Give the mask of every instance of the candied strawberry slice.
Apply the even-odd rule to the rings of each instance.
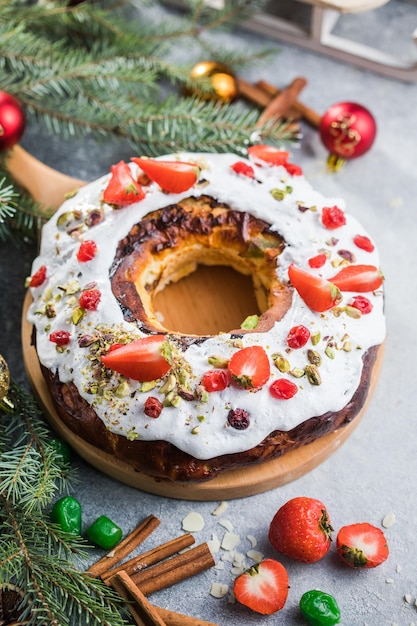
[[[180,193],[188,190],[196,183],[200,171],[197,165],[192,163],[177,161],[171,161],[159,160],[148,158],[133,157],[132,159],[152,181],[156,183],[165,191],[171,193]]]
[[[251,567],[246,571],[238,576],[234,582],[234,593],[237,601],[258,613],[265,615],[270,615],[282,609],[286,602],[288,594],[288,574],[284,566],[279,562],[268,557],[261,562]]]
[[[250,346],[240,350],[233,354],[228,364],[228,369],[235,383],[240,387],[251,390],[260,388],[267,382],[270,376],[270,365],[268,357],[264,349],[260,346]]]
[[[317,312],[323,312],[337,305],[341,302],[342,298],[339,288],[333,282],[305,271],[292,264],[290,264],[288,271],[290,282],[310,309]]]
[[[103,200],[107,203],[112,205],[123,206],[138,202],[144,198],[145,194],[140,184],[134,179],[128,164],[121,160],[118,164],[111,166],[111,177],[103,194]]]
[[[257,144],[248,148],[248,154],[252,159],[256,160],[260,160],[265,162],[271,165],[275,165],[277,166],[286,164],[290,155],[288,151],[283,150],[264,144]]]
[[[127,344],[118,345],[101,357],[101,360],[106,367],[115,371],[129,378],[143,382],[155,380],[165,375],[171,369],[169,345],[167,341],[165,335],[153,335],[135,340]]]
[[[351,567],[356,568],[372,568],[378,566],[388,558],[389,554],[389,550],[386,539],[383,532],[378,528],[366,522],[361,523],[351,524],[341,528],[338,533],[336,543],[337,551],[342,560]]]
[[[330,281],[342,291],[366,292],[376,290],[381,287],[383,280],[383,276],[380,270],[376,267],[372,265],[349,265],[340,270]]]

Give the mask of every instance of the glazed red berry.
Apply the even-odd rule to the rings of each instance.
[[[306,344],[310,337],[310,332],[306,326],[302,325],[298,325],[291,328],[287,336],[287,343],[290,348],[297,349],[302,347]]]
[[[206,390],[206,391],[211,392],[224,390],[228,384],[228,378],[226,372],[222,370],[208,370],[203,376],[202,380],[202,384]]]
[[[293,176],[301,176],[303,173],[301,167],[295,164],[290,163],[286,163],[285,162],[284,167],[289,174]]]
[[[369,299],[364,296],[359,295],[354,297],[350,305],[351,306],[358,309],[363,314],[368,314],[372,312],[373,306]]]
[[[50,334],[49,338],[51,342],[55,343],[59,346],[63,346],[68,344],[70,340],[70,334],[68,331],[62,330],[58,330],[60,331],[54,331]]]
[[[344,213],[340,208],[336,206],[330,207],[324,207],[322,210],[322,222],[325,228],[332,230],[332,229],[336,229],[346,224],[346,219]]]
[[[249,413],[243,409],[239,408],[229,410],[227,421],[228,420],[229,425],[238,430],[244,430],[249,427],[250,424]]]
[[[321,253],[311,258],[308,261],[309,266],[312,268],[319,268],[323,267],[326,262],[327,258],[325,253]]]
[[[254,170],[251,166],[246,163],[242,161],[238,161],[231,165],[231,168],[235,173],[243,175],[253,179],[254,177]]]
[[[356,235],[353,240],[356,246],[363,250],[367,251],[368,252],[372,252],[374,249],[374,245],[370,239],[367,236],[363,235]]]
[[[91,240],[87,240],[82,242],[79,249],[77,253],[77,257],[78,261],[83,262],[87,262],[91,260],[95,257],[97,250],[97,246],[95,242]]]
[[[162,411],[163,406],[161,402],[158,398],[150,396],[146,400],[144,406],[144,413],[149,417],[154,418],[158,418]]]
[[[46,279],[47,268],[43,265],[31,276],[29,284],[30,287],[38,287],[42,285]]]
[[[275,398],[287,400],[292,398],[298,391],[298,386],[294,383],[286,379],[283,378],[275,380],[270,387],[270,391],[271,395]]]
[[[100,290],[96,289],[89,289],[84,291],[81,295],[79,299],[79,305],[83,308],[90,311],[97,310],[99,304],[101,299],[101,294]]]

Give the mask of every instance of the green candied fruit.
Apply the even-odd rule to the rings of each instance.
[[[86,529],[86,534],[89,540],[97,546],[107,550],[114,548],[120,541],[122,537],[122,529],[114,523],[111,519],[104,515],[102,515],[97,518],[93,524]]]
[[[82,511],[80,502],[75,498],[71,496],[65,496],[55,502],[51,511],[51,517],[52,521],[59,525],[63,531],[73,535],[81,535],[81,521]]]
[[[317,590],[312,590],[303,594],[300,600],[300,609],[303,616],[311,626],[333,626],[340,623],[340,611],[337,603],[334,597],[324,592]]]
[[[47,444],[54,450],[57,455],[58,459],[57,459],[59,463],[66,465],[70,463],[71,459],[71,449],[69,445],[61,439],[57,438],[52,438]]]

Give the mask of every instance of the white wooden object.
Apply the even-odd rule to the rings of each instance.
[[[310,50],[398,80],[412,82],[417,80],[417,61],[409,61],[384,52],[373,47],[332,34],[336,23],[342,14],[362,12],[372,10],[387,4],[389,0],[292,0],[311,5],[310,19],[308,26],[301,26],[290,20],[279,17],[270,13],[262,12],[256,14],[244,23],[245,28],[272,38],[298,45]],[[206,0],[206,4],[214,9],[221,9],[224,0]],[[181,6],[181,0],[167,0],[168,4]],[[411,40],[417,41],[417,29],[410,33]]]

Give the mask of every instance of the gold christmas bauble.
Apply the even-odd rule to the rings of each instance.
[[[236,80],[233,71],[227,66],[219,62],[207,60],[197,63],[192,69],[189,76],[196,82],[209,79],[209,83],[213,92],[204,92],[197,89],[194,93],[200,97],[210,99],[218,99],[224,102],[228,102],[234,99],[237,95],[237,89]]]

